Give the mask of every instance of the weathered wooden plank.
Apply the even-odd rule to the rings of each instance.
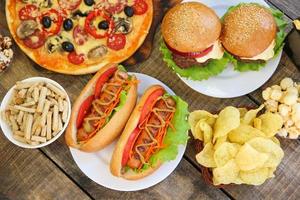
[[[0,130],[0,160],[1,158],[0,167],[0,198],[15,199],[90,199],[87,195],[51,162],[41,151],[18,148],[7,140]]]
[[[300,4],[299,0],[265,0],[269,2],[285,13],[286,15],[293,19],[300,17]]]
[[[62,138],[58,141],[51,145],[42,149],[49,156],[66,172],[93,197],[97,199],[102,197],[108,199],[181,199],[228,199],[223,192],[205,184],[202,179],[200,172],[196,170],[193,166],[184,159],[180,163],[177,169],[166,179],[157,185],[145,190],[134,192],[120,192],[107,189],[98,185],[83,174],[72,159],[71,155]]]

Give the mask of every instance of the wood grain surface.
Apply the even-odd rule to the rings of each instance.
[[[257,187],[244,185],[227,187],[221,190],[208,185],[203,181],[200,168],[195,159],[195,151],[192,141],[189,141],[184,157],[174,172],[166,179],[157,185],[145,190],[134,192],[117,192],[98,185],[83,174],[73,160],[63,137],[46,147],[36,150],[28,150],[19,148],[10,143],[1,133],[0,140],[0,199],[130,199],[300,199],[300,169],[300,144],[299,140],[280,140],[286,156],[276,171],[276,177]],[[197,109],[204,109],[214,113],[228,105],[238,106],[255,107],[262,103],[261,93],[262,89],[257,90],[248,95],[231,99],[221,99],[208,97],[194,91],[184,84],[166,65],[162,60],[159,50],[159,43],[161,38],[159,29],[149,36],[148,45],[152,46],[149,52],[149,46],[144,47],[145,54],[148,59],[140,64],[128,67],[129,71],[147,74],[160,80],[166,84],[179,95],[188,102],[190,111]],[[73,102],[92,75],[76,76],[68,76],[51,72],[40,67],[30,60],[18,47],[14,45],[15,56],[12,65],[4,72],[0,74],[0,101],[9,89],[16,81],[35,76],[41,76],[50,78],[58,82],[65,88]],[[280,64],[272,77],[262,88],[278,83],[284,77],[288,76],[300,80],[300,73],[284,52]],[[291,18],[299,14],[300,0],[268,0],[272,5],[281,9]],[[0,1],[0,32],[9,35],[6,23],[4,9],[4,1]],[[153,0],[165,4],[159,4],[166,9],[176,1],[162,1]],[[136,62],[140,59],[135,57],[131,62]],[[156,26],[159,26],[159,20]]]

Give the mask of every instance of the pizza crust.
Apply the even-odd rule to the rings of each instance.
[[[148,11],[143,15],[138,16],[138,18],[134,20],[133,31],[126,36],[126,44],[123,50],[115,51],[108,49],[108,52],[105,56],[98,59],[91,60],[87,60],[83,63],[79,65],[75,65],[69,62],[66,54],[55,53],[50,55],[42,48],[36,49],[32,49],[25,46],[22,41],[17,37],[16,32],[18,26],[20,22],[17,10],[16,9],[16,4],[18,0],[6,0],[6,15],[8,26],[13,38],[21,49],[34,61],[41,66],[49,70],[61,73],[68,74],[79,75],[84,74],[93,73],[97,71],[106,65],[110,63],[120,63],[128,58],[141,46],[145,39],[147,35],[151,25],[153,16],[153,7],[152,0],[145,0],[148,5]]]

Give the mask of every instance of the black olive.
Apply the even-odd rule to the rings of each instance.
[[[76,10],[73,14],[74,17],[78,16],[81,17],[87,17],[88,13],[87,12],[83,13],[82,11],[78,10]]]
[[[66,41],[62,43],[62,47],[64,51],[69,52],[73,52],[74,50],[74,45],[70,42]]]
[[[126,16],[131,17],[134,15],[134,11],[132,7],[128,6],[125,6],[124,11],[126,15]]]
[[[70,19],[68,18],[64,20],[63,25],[64,29],[67,31],[71,30],[73,27],[73,21]]]
[[[44,28],[49,28],[51,25],[51,18],[48,16],[44,16],[41,21],[42,21],[42,24]]]
[[[95,3],[94,0],[84,0],[84,2],[87,6],[91,6]]]
[[[109,28],[109,23],[105,20],[104,20],[100,22],[99,21],[98,28],[101,29],[105,30]]]

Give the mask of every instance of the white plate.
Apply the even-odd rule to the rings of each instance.
[[[220,74],[203,81],[196,81],[190,80],[186,78],[180,77],[187,85],[196,91],[205,95],[214,97],[223,98],[231,98],[241,96],[249,93],[255,90],[264,84],[272,75],[276,69],[280,61],[282,51],[280,54],[276,57],[267,62],[266,66],[259,70],[259,71],[239,72],[233,70],[233,66],[231,64]],[[214,9],[218,16],[222,17],[229,7],[236,5],[242,2],[254,2],[269,7],[263,0],[221,0],[223,1],[218,0],[214,1],[210,0],[185,0],[182,2],[200,2]]]
[[[176,159],[172,161],[165,163],[152,174],[142,179],[133,181],[127,180],[113,176],[110,172],[109,166],[111,157],[115,146],[117,142],[115,142],[100,151],[95,153],[86,153],[73,148],[70,148],[71,153],[76,163],[83,173],[95,182],[105,187],[116,190],[123,191],[135,191],[147,188],[152,186],[160,182],[172,173],[179,163],[185,151],[186,145],[180,145],[178,148],[178,154]],[[138,73],[129,73],[135,75],[141,81],[138,87],[138,96],[140,97],[149,86],[156,84],[162,85],[166,90],[170,94],[174,95],[175,94],[170,88],[160,81],[150,76]]]
[[[69,109],[67,120],[62,130],[54,137],[50,140],[44,143],[42,143],[38,145],[33,146],[33,145],[23,143],[18,141],[13,138],[13,135],[11,127],[0,117],[0,123],[3,133],[6,137],[8,139],[14,144],[23,148],[28,148],[32,149],[39,148],[46,146],[50,144],[60,137],[66,128],[68,123],[70,119],[71,107],[71,103],[68,94],[60,84],[50,79],[43,77],[33,77],[20,81],[23,82],[41,82],[50,83],[57,87],[65,93],[67,98],[66,98],[68,105],[68,111]],[[13,94],[13,89],[15,88],[15,84],[7,93],[3,99],[1,103],[0,112],[5,111],[7,106],[8,105]]]

